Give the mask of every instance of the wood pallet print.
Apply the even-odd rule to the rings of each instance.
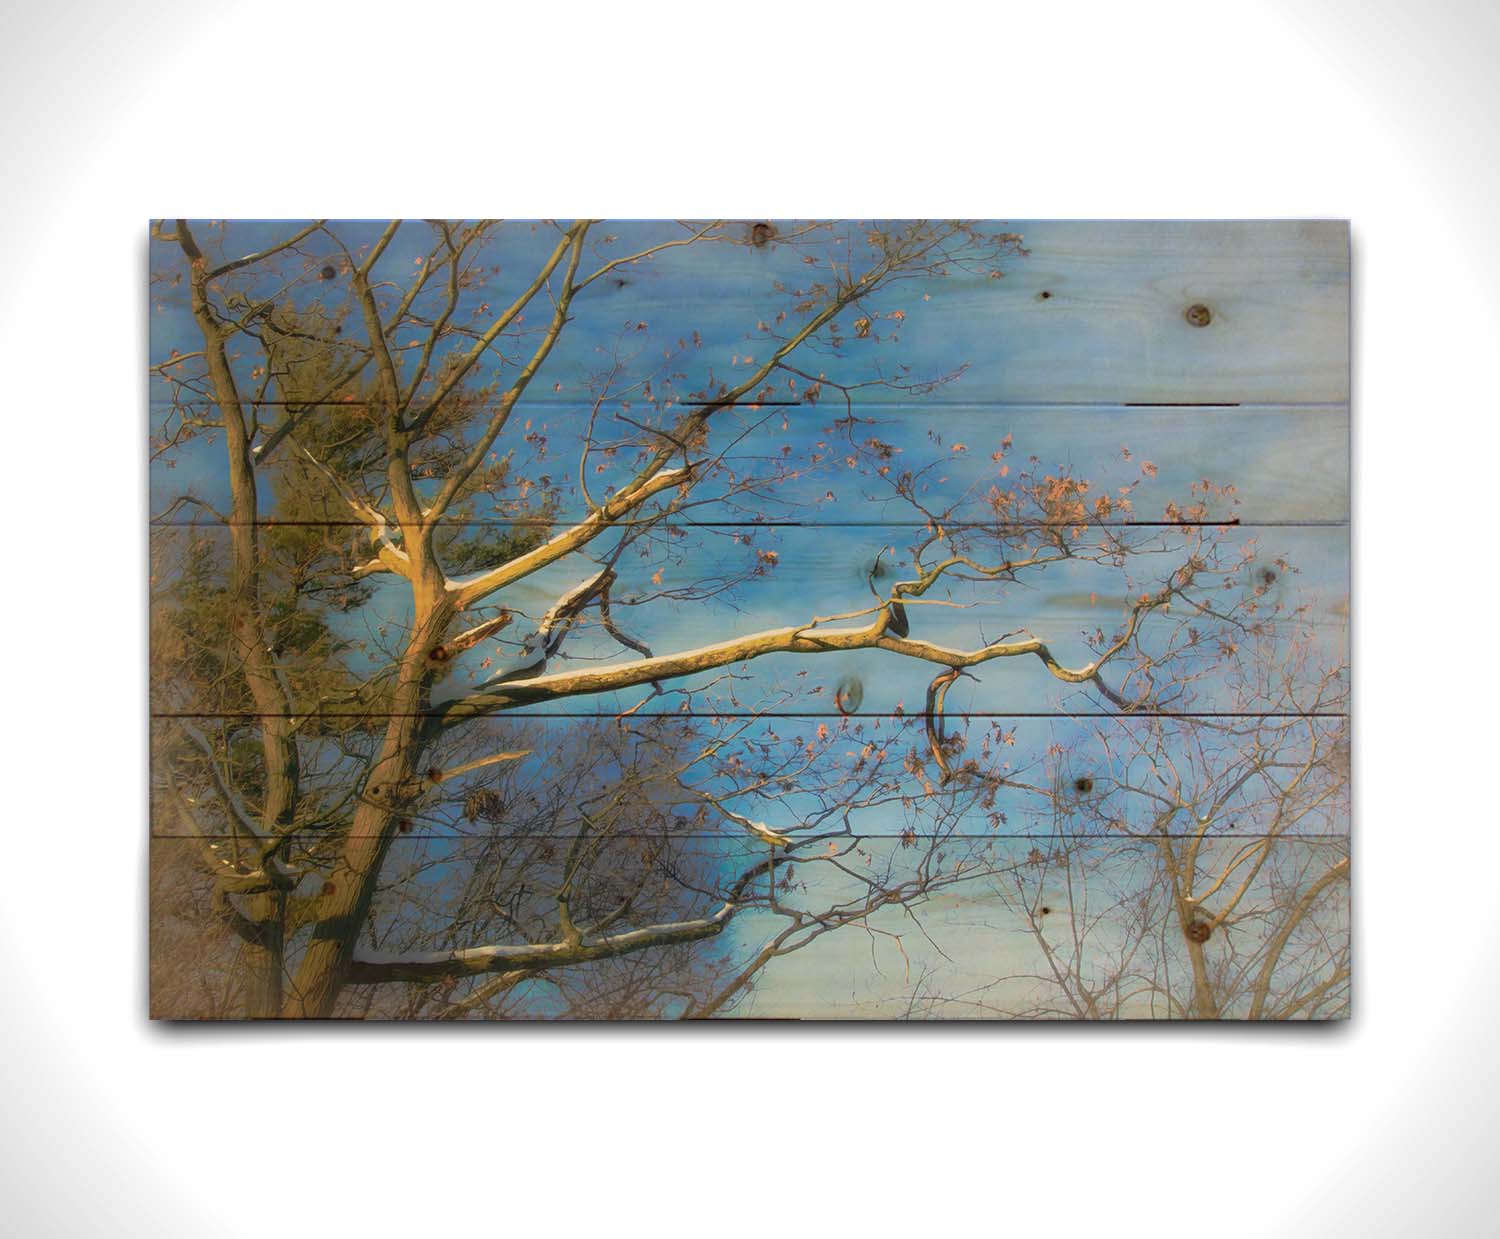
[[[152,227],[150,253],[150,974],[152,1015],[167,1019],[593,1020],[780,1019],[1334,1020],[1350,1006],[1349,235],[1343,222],[579,221],[162,221]]]

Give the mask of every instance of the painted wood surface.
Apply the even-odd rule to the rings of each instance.
[[[1339,713],[1167,716],[1018,716],[946,715],[932,724],[923,714],[885,714],[853,713],[733,715],[705,718],[638,714],[594,719],[557,717],[492,719],[473,729],[463,742],[435,747],[430,765],[406,788],[401,835],[457,842],[490,836],[498,818],[515,838],[569,840],[582,824],[576,804],[557,805],[545,796],[556,754],[586,743],[599,760],[601,781],[628,769],[649,769],[660,785],[660,813],[651,829],[625,817],[608,825],[614,833],[686,840],[729,840],[749,858],[765,841],[717,813],[703,814],[704,795],[808,846],[842,837],[844,827],[860,839],[899,838],[915,826],[901,803],[903,774],[914,763],[933,786],[963,786],[966,760],[995,757],[995,782],[976,798],[958,793],[942,824],[943,837],[1050,838],[1058,799],[1088,818],[1098,839],[1192,838],[1344,838],[1349,824],[1312,790],[1291,814],[1257,782],[1241,782],[1256,754],[1326,750],[1345,768],[1349,760],[1347,717]],[[379,720],[347,718],[314,726],[307,744],[309,783],[331,796],[350,793],[350,772],[378,738]],[[161,718],[152,727],[157,754],[187,767],[204,762],[208,745],[232,753],[221,741],[238,727],[238,720]],[[1200,766],[1214,771],[1184,798],[1191,807],[1163,822],[1157,805],[1132,794],[1130,788],[1163,762],[1185,773]],[[153,810],[152,833],[179,837],[199,833],[171,796],[164,796]],[[216,791],[206,833],[217,839],[235,838],[235,807]],[[689,777],[675,777],[653,757],[664,750],[709,754]],[[843,820],[842,790],[855,785],[884,791]],[[218,765],[226,787],[237,780],[233,758]],[[379,797],[379,785],[363,782],[354,794]],[[946,746],[941,763],[933,752],[935,739]]]
[[[970,228],[882,221],[507,223],[452,283],[465,226],[234,222],[161,228],[153,247],[150,421],[153,1011],[169,1019],[338,1014],[432,1019],[751,1015],[802,1018],[1330,1018],[1347,1013],[1349,966],[1349,232],[1342,222],[995,222]],[[444,484],[472,451],[480,479],[449,502]],[[427,532],[404,506],[447,505]],[[496,407],[509,408],[493,444],[476,438]],[[408,580],[414,557],[442,575]]]
[[[844,320],[848,377],[858,382],[898,350],[921,359],[912,377],[940,378],[965,367],[962,378],[932,394],[941,402],[1153,402],[1338,403],[1347,401],[1349,239],[1347,223],[1332,221],[994,221],[989,230],[1019,235],[1026,253],[905,279],[870,304],[871,331],[861,339],[849,314]],[[534,402],[565,402],[587,394],[589,380],[619,351],[627,377],[640,376],[682,338],[701,364],[728,379],[764,346],[789,297],[777,289],[800,290],[859,260],[867,224],[768,221],[775,236],[765,247],[732,243],[748,238],[754,223],[724,229],[726,240],[707,251],[685,246],[603,277],[576,306],[577,331],[543,369]],[[513,295],[512,274],[538,269],[558,234],[550,227],[522,225],[502,237],[493,254],[499,273],[473,287],[463,304],[500,306]],[[588,256],[593,266],[692,234],[692,225],[614,221]],[[153,363],[202,347],[182,322],[182,288],[157,287]],[[442,252],[415,231],[393,242],[384,267],[400,276]],[[316,236],[304,245],[312,290],[325,261],[343,270],[344,256]],[[270,243],[285,229],[270,225],[236,225],[234,251]],[[380,226],[354,224],[339,228],[352,246],[374,242]],[[900,399],[899,393],[875,386],[861,391],[862,401]],[[322,297],[333,306],[341,295],[342,276],[327,282],[340,291]]]
[[[1171,709],[1226,712],[1253,708],[1239,679],[1248,666],[1265,675],[1302,667],[1337,668],[1348,661],[1348,529],[1340,525],[1066,528],[1057,551],[1046,528],[1000,544],[982,534],[958,546],[983,567],[1042,550],[1058,561],[1011,581],[965,570],[948,574],[906,608],[909,638],[948,650],[975,651],[1001,639],[1040,639],[1065,670],[1086,667],[1118,638],[1138,601],[1163,589],[1185,557],[1202,555],[1205,563],[1191,590],[1143,620],[1130,653],[1165,654],[1198,608],[1235,609],[1265,632],[1248,635],[1241,657],[1208,673],[1195,669]],[[659,658],[797,626],[810,637],[867,626],[896,583],[917,579],[932,560],[925,529],[863,524],[821,527],[665,526],[652,530],[618,563],[611,610],[616,628]],[[530,714],[613,715],[625,710],[706,714],[760,710],[834,713],[833,690],[841,682],[859,682],[866,712],[917,711],[939,666],[882,648],[781,653],[741,663],[736,659],[673,681],[691,696],[660,698],[649,681],[616,690],[545,695],[538,684],[647,661],[642,651],[623,644],[594,614],[575,623],[544,671],[512,682],[509,708]],[[285,673],[302,711],[315,715],[366,716],[408,633],[410,612],[398,580],[373,586],[375,622],[338,623],[321,640],[298,650],[298,620],[282,625]],[[450,708],[526,658],[526,641],[558,599],[580,583],[579,565],[564,560],[515,583],[497,604],[473,613],[473,626],[509,613],[503,629],[444,660],[430,693],[434,713]],[[948,708],[955,713],[1065,713],[1098,704],[1091,685],[1060,680],[1036,654],[1025,653],[976,665],[948,692]],[[230,563],[228,529],[212,526],[154,530],[158,585],[173,586],[173,564],[184,552],[219,567]],[[370,699],[324,702],[313,688],[332,661],[348,669],[350,682],[372,686]],[[1269,708],[1302,711],[1317,694],[1317,681],[1311,669],[1294,676]],[[1128,654],[1103,673],[1127,697],[1145,689],[1141,667]],[[171,712],[175,685],[163,678],[152,686],[157,710]],[[179,648],[193,636],[163,630],[157,645]],[[1132,567],[1122,574],[1112,555],[1118,547],[1130,547]],[[346,549],[361,535],[341,526],[335,544]],[[287,531],[298,550],[311,535],[300,527]]]
[[[1186,506],[1192,485],[1205,478],[1234,490],[1213,504],[1212,516],[1247,523],[1346,522],[1349,510],[1349,414],[1345,405],[1135,407],[1116,403],[1081,407],[1028,405],[931,407],[917,403],[851,410],[839,403],[725,411],[722,424],[731,445],[678,519],[688,521],[925,524],[930,512],[952,522],[995,520],[994,496],[1023,473],[1071,473],[1091,481],[1095,495],[1133,484],[1132,508],[1110,514],[1113,520],[1163,520],[1171,503]],[[599,407],[548,408],[530,419],[526,437],[507,452],[515,480],[464,518],[479,523],[523,522],[541,477],[556,495],[555,521],[588,515],[579,475],[594,497],[626,483],[643,439],[639,426],[670,420],[671,413],[608,402]],[[213,524],[229,508],[227,468],[220,445],[209,438],[198,450],[160,457],[152,469],[155,524]],[[292,464],[296,503],[269,478],[262,480],[262,515],[267,522],[285,519],[353,523],[347,504],[311,467]],[[170,505],[186,492],[207,505]],[[909,500],[899,487],[910,478]]]
[[[956,882],[926,902],[923,918],[944,932],[942,971],[926,966],[920,950],[885,933],[862,934],[859,953],[844,952],[833,933],[799,951],[799,967],[743,995],[754,1018],[808,1020],[974,1019],[1031,1020],[1190,1019],[1194,1013],[1165,986],[1155,986],[1149,963],[1099,932],[1115,908],[1166,919],[1160,893],[1117,841],[1101,841],[1062,852],[1044,839],[990,838],[903,846],[902,839],[843,839],[784,874],[777,890],[786,910],[806,887],[821,884],[854,899],[873,877],[877,883],[908,868],[913,854],[951,871],[1005,857],[1019,875],[1005,900],[978,885]],[[1339,1019],[1348,993],[1351,915],[1346,882],[1329,888],[1320,929],[1333,953],[1333,966],[1290,988],[1267,978],[1266,961],[1307,966],[1308,952],[1288,950],[1280,924],[1270,916],[1196,930],[1206,952],[1230,954],[1235,963],[1218,991],[1225,1020]],[[478,853],[434,837],[400,838],[389,859],[393,886],[421,884],[432,900],[485,900],[493,910],[488,928],[506,930],[504,950],[525,950],[525,929],[544,938],[555,910],[547,892],[503,876],[519,856],[561,852],[560,841],[530,840],[505,851]],[[680,840],[664,846],[629,837],[604,853],[580,906],[607,916],[622,885],[610,882],[646,874],[683,892],[693,914],[709,918],[731,893],[718,876],[754,851],[730,841]],[[1315,888],[1328,874],[1348,873],[1351,849],[1347,839],[1211,839],[1198,850],[1206,890],[1221,872],[1239,873],[1244,855],[1263,862],[1248,888],[1264,904]],[[190,924],[207,913],[184,880],[207,863],[194,840],[154,836],[149,845],[152,895],[171,922]],[[476,980],[421,988],[426,997],[392,1013],[406,1019],[537,1019],[511,989],[491,989],[482,1005],[467,1002],[488,976],[479,972]],[[402,960],[431,967],[457,950],[413,909],[397,909],[362,954],[371,973]],[[233,973],[223,960],[205,955],[190,973],[205,997],[194,1019],[242,1019],[233,997]],[[181,1009],[161,1005],[182,983],[182,964],[159,951],[150,960],[154,1013],[160,1018],[183,1018]],[[757,907],[744,912],[738,931],[747,941],[762,941],[785,930],[789,916]],[[1039,959],[1070,980],[1067,988],[1041,989],[1034,973]],[[610,993],[646,986],[639,971],[620,967]],[[588,1009],[596,995],[583,991],[569,995],[563,1013]],[[294,928],[315,913],[310,901],[290,907],[288,921]],[[495,880],[476,884],[476,872]]]

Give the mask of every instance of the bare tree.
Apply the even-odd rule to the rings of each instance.
[[[881,933],[886,909],[911,919],[942,890],[1014,869],[1016,858],[995,846],[1009,773],[994,736],[973,744],[943,716],[952,685],[983,670],[1030,661],[1113,710],[1174,709],[1221,670],[1221,632],[1271,641],[1272,621],[1255,591],[1220,600],[1252,567],[1244,548],[1219,544],[1232,519],[1233,489],[1202,482],[1148,526],[1129,520],[1141,472],[1110,488],[1015,457],[1009,435],[990,446],[994,475],[955,494],[932,484],[960,445],[929,434],[930,460],[902,458],[857,404],[877,387],[915,399],[948,379],[891,364],[840,378],[852,343],[894,347],[905,312],[881,299],[908,279],[997,272],[1021,240],[958,222],[903,224],[838,234],[814,224],[772,235],[721,221],[681,225],[673,238],[626,251],[589,221],[544,225],[549,240],[533,271],[496,270],[497,223],[389,225],[364,239],[319,220],[232,257],[227,230],[180,221],[155,229],[158,297],[182,297],[202,347],[173,350],[152,365],[164,397],[154,451],[167,466],[206,436],[223,447],[227,509],[187,488],[158,512],[155,639],[156,828],[196,839],[214,922],[237,936],[245,1015],[713,1014],[742,999],[763,967],[839,928]],[[569,326],[594,298],[674,251],[733,252],[772,245],[802,255],[806,279],[775,284],[781,309],[746,329],[760,343],[723,379],[682,338],[644,373],[629,344],[647,325],[625,322],[600,349],[574,429],[560,435],[533,424]],[[634,633],[630,613],[747,596],[784,569],[759,530],[718,525],[817,504],[806,487],[833,456],[915,530],[909,547],[884,546],[868,569],[868,604],[824,614],[811,605],[773,626],[658,652]],[[1084,565],[1107,579],[1119,621],[1089,636],[1089,657],[1068,666],[1043,635],[1018,630],[956,646],[920,637],[913,615],[959,612],[1058,568]],[[872,650],[933,669],[922,711],[877,721],[859,717],[860,684],[747,697],[742,668],[777,654],[816,660]],[[784,398],[805,408],[833,405],[826,436],[808,455],[759,447]],[[618,699],[628,689],[641,695],[611,721],[570,728],[515,711]],[[1194,873],[1214,849],[1168,846],[1177,904],[1207,898]],[[389,258],[413,226],[428,239],[404,275]],[[755,939],[718,954],[700,949],[736,922]],[[621,574],[635,564],[657,565],[649,588],[624,591]],[[828,710],[828,719],[778,729],[778,711]],[[554,590],[544,608],[518,601],[544,581]],[[899,812],[907,823],[880,846],[869,842]],[[681,565],[685,584],[664,583],[665,565]]]
[[[1073,742],[1055,749],[1046,777],[1032,787],[1040,828],[1024,862],[996,881],[996,894],[1032,945],[1037,971],[1005,977],[966,995],[923,995],[915,1008],[929,1014],[974,1011],[1025,1018],[1317,1019],[1347,1015],[1350,985],[1348,812],[1350,789],[1347,673],[1342,666],[1316,668],[1305,633],[1274,678],[1264,675],[1264,650],[1234,650],[1238,710],[1214,718],[1154,716],[1082,728]]]

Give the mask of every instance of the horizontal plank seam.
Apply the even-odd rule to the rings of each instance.
[[[961,711],[949,710],[944,713],[949,720],[988,718],[1072,720],[1083,719],[1292,719],[1349,718],[1348,712],[1309,711],[1267,712],[1178,712],[1156,711],[1124,712]],[[925,716],[920,712],[847,713],[836,711],[704,711],[684,712],[632,712],[630,719],[818,719],[835,718],[907,720],[919,723]],[[392,718],[440,716],[440,711],[405,713],[367,712],[290,712],[283,714],[252,712],[198,712],[152,711],[152,719],[196,719],[317,718],[382,720]],[[621,719],[620,713],[533,711],[506,710],[489,717],[512,719],[516,718]]]
[[[727,827],[723,831],[661,832],[616,832],[608,837],[622,840],[639,839],[656,840],[717,839],[737,841],[744,836]],[[1350,840],[1350,832],[1309,833],[1209,832],[1206,837],[1212,839],[1267,839],[1313,841]],[[939,842],[980,839],[1033,841],[1055,837],[1050,826],[1035,833],[997,832],[944,832]],[[1071,836],[1074,843],[1105,842],[1147,842],[1160,838],[1194,838],[1198,832],[1173,832],[1166,834],[1159,832],[1132,834],[1117,832],[1084,838]],[[855,843],[871,840],[899,840],[904,836],[899,832],[863,832],[852,835],[811,834],[797,845],[816,843],[821,845],[840,840]],[[397,836],[404,841],[435,840],[458,842],[494,839],[492,834],[409,832]],[[190,842],[206,839],[233,839],[242,837],[227,833],[163,834],[152,832],[151,840],[179,840]],[[518,840],[573,839],[577,832],[535,832],[515,831],[505,837]],[[320,833],[315,829],[302,829],[293,833],[312,835]],[[934,836],[918,833],[918,838],[932,841]]]
[[[1006,529],[1089,528],[1347,528],[1350,518],[1279,520],[1246,520],[1230,518],[1214,520],[1148,520],[1061,522],[1027,521],[1006,522]],[[927,529],[930,522],[909,520],[774,520],[706,521],[643,519],[613,521],[614,528],[645,526],[682,529],[721,528],[756,530],[774,528],[858,528],[887,529],[904,528]],[[152,519],[151,528],[227,529],[248,524],[258,528],[368,528],[368,523],[350,520],[281,520],[271,517],[252,522]],[[442,527],[547,528],[568,523],[566,517],[559,521],[496,518],[492,519],[446,519],[437,523]],[[997,522],[972,519],[940,520],[947,530],[992,529]]]
[[[985,409],[1052,409],[1061,408],[1108,411],[1137,407],[1270,409],[1349,409],[1350,399],[1324,400],[1226,400],[1221,397],[1198,400],[1151,401],[1147,400],[1001,400],[933,398],[921,403],[894,401],[868,401],[857,403],[856,408],[884,411],[909,410],[918,411],[930,407]],[[246,406],[285,407],[364,407],[368,402],[323,401],[319,402],[256,401],[247,399],[241,402]],[[581,412],[592,407],[592,401],[547,398],[527,400],[526,407],[573,408]],[[216,398],[201,394],[190,400],[174,400],[151,396],[148,401],[152,406],[168,408],[191,403],[217,403]],[[840,409],[838,404],[828,403],[823,405],[799,404],[791,407]],[[717,403],[677,401],[673,407]],[[766,401],[759,407],[783,407],[784,402]],[[604,402],[603,408],[608,409],[611,402]]]

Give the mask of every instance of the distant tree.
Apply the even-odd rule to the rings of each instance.
[[[1222,655],[1237,693],[1232,711],[1210,718],[1157,716],[1096,724],[1053,753],[1048,776],[1032,787],[1037,818],[1046,824],[1025,862],[995,879],[995,895],[1034,946],[1037,973],[1006,976],[963,996],[923,994],[913,1008],[927,1015],[978,1013],[1024,1018],[1128,1019],[1135,1018],[1275,1020],[1346,1016],[1351,981],[1348,822],[1350,790],[1348,679],[1343,667],[1317,668],[1306,632],[1277,648],[1279,674],[1265,676],[1269,650],[1236,648]]]

